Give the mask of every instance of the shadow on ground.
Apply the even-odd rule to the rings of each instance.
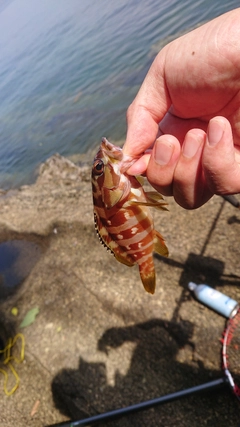
[[[78,369],[64,369],[56,375],[52,383],[52,391],[55,404],[58,409],[73,420],[81,419],[104,412],[119,408],[119,404],[123,407],[137,403],[140,395],[142,401],[152,399],[162,395],[198,385],[222,377],[222,373],[205,369],[203,363],[195,355],[195,347],[191,340],[194,326],[191,322],[167,322],[161,319],[153,319],[146,322],[123,328],[111,328],[106,331],[98,342],[98,349],[103,352],[108,353],[110,349],[121,347],[126,342],[134,343],[135,347],[127,375],[116,373],[114,386],[108,384],[106,366],[102,363],[89,363],[80,357]],[[226,386],[218,390],[204,393],[200,395],[193,395],[183,400],[174,402],[106,423],[110,426],[166,426],[174,425],[189,426],[193,415],[194,419],[192,426],[201,426],[204,418],[206,425],[227,426],[226,421],[229,416],[232,422],[238,422],[237,403]],[[188,350],[189,364],[181,363],[176,360],[176,355],[183,347]]]
[[[227,285],[238,286],[240,285],[240,279],[237,275],[231,274],[224,274],[225,263],[222,261],[212,257],[190,253],[185,263],[182,264],[171,259],[162,258],[162,261],[170,266],[180,268],[182,272],[180,277],[179,284],[182,288],[182,293],[176,305],[172,319],[177,320],[182,304],[187,301],[193,299],[189,292],[188,283],[191,281],[197,284],[209,284],[213,288]],[[157,254],[155,258],[160,258]]]

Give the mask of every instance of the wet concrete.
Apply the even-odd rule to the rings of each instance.
[[[8,296],[17,290],[17,289],[21,284],[27,277],[37,262],[40,258],[43,250],[40,245],[30,241],[24,240],[10,240],[0,243],[0,299]]]

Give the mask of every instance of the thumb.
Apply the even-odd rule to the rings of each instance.
[[[219,116],[210,120],[207,132],[206,144],[203,151],[202,164],[206,180],[209,187],[213,193],[222,195],[227,194],[240,193],[240,154],[239,147],[234,147],[231,125],[227,119]]]
[[[126,141],[123,148],[124,153],[132,157],[138,157],[154,144],[157,137],[159,123],[166,113],[170,105],[170,100],[164,76],[164,64],[165,50],[163,49],[158,55],[151,66],[136,97],[128,109],[127,114],[127,125],[128,127]]]

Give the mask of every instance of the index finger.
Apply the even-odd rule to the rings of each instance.
[[[154,144],[157,136],[159,123],[166,113],[170,105],[170,99],[166,84],[164,77],[164,65],[162,61],[156,58],[151,67],[136,97],[128,109],[127,114],[127,123],[128,127],[126,141],[123,148],[125,154],[133,158],[138,157]]]

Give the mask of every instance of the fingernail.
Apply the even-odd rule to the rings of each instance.
[[[197,135],[186,135],[182,150],[184,156],[188,158],[193,158],[194,156],[197,152],[199,148],[203,141],[202,136],[201,138]]]
[[[224,131],[225,123],[220,119],[212,119],[209,124],[207,134],[207,143],[211,146],[215,146],[221,139],[223,135]]]
[[[174,147],[171,143],[171,142],[159,140],[157,140],[155,144],[154,151],[154,156],[156,163],[162,166],[168,164],[171,159],[173,153]]]

